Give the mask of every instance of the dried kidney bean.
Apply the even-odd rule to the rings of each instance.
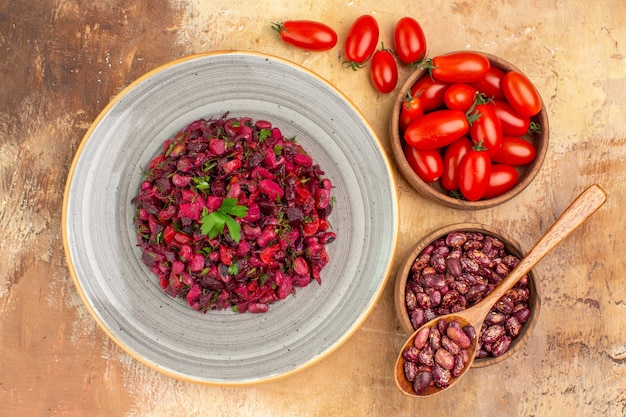
[[[413,328],[417,329],[430,320],[442,315],[460,311],[477,303],[490,293],[517,264],[521,260],[516,256],[507,252],[504,243],[498,238],[478,232],[454,231],[427,245],[417,256],[411,267],[405,290],[405,303]],[[525,276],[497,302],[488,315],[483,325],[476,355],[478,358],[502,355],[520,333],[523,325],[530,317],[529,297],[530,299],[529,277]]]
[[[461,329],[459,322],[440,319],[434,326],[421,329],[415,336],[412,345],[408,346],[402,353],[404,360],[404,375],[408,382],[412,382],[414,391],[419,395],[425,394],[429,387],[435,386],[440,389],[449,387],[451,377],[458,377],[463,371],[469,361],[468,349],[472,344],[475,334],[465,328]],[[454,341],[460,339],[460,344]]]
[[[325,247],[336,238],[327,219],[332,210],[330,191],[333,185],[321,169],[293,138],[287,138],[268,121],[230,118],[226,114],[220,118],[196,120],[164,143],[162,152],[150,162],[138,194],[132,201],[137,207],[135,224],[143,261],[159,278],[160,285],[168,295],[185,299],[192,308],[203,311],[231,308],[236,312],[266,312],[270,304],[295,292],[295,288],[305,286],[314,280],[321,284],[320,270],[330,261]],[[204,216],[218,211],[226,198],[235,199],[238,206],[247,208],[246,215],[229,218],[241,227],[240,240],[233,236],[230,226],[212,239],[202,229]]]

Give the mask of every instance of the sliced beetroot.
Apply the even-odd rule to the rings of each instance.
[[[304,149],[292,138],[283,137],[281,130],[268,121],[231,118],[226,114],[220,118],[196,120],[164,143],[161,153],[151,160],[134,202],[137,208],[135,223],[139,244],[143,251],[142,260],[159,279],[159,284],[168,295],[185,299],[191,308],[201,311],[231,309],[237,312],[264,313],[275,302],[295,293],[296,288],[306,286],[313,280],[321,283],[320,272],[329,261],[326,245],[333,241],[337,235],[330,229],[328,218],[332,210],[331,182]],[[203,222],[213,213],[222,213],[211,216],[227,223],[222,232],[210,237],[202,232]],[[247,210],[240,216],[233,216],[223,211],[225,201]],[[236,236],[231,235],[231,226],[240,229]]]

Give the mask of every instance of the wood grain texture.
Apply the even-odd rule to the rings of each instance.
[[[0,415],[61,416],[269,416],[506,415],[547,416],[601,415],[615,417],[626,414],[626,287],[622,281],[626,272],[623,204],[626,191],[626,50],[626,10],[623,0],[581,1],[473,1],[408,2],[400,11],[392,0],[271,2],[195,0],[0,0],[0,297]],[[82,306],[70,278],[63,254],[60,220],[63,188],[71,159],[88,126],[116,92],[147,71],[173,59],[193,53],[222,49],[252,50],[274,54],[310,68],[337,86],[363,111],[389,152],[388,122],[395,94],[381,95],[374,91],[366,69],[356,72],[342,69],[342,43],[353,20],[364,12],[374,14],[381,28],[381,41],[391,45],[393,25],[403,14],[418,18],[429,40],[429,56],[460,49],[481,50],[504,58],[523,70],[539,89],[549,112],[551,138],[546,160],[535,181],[514,200],[485,211],[469,212],[444,208],[421,197],[398,175],[401,219],[396,266],[420,236],[449,223],[467,221],[489,224],[508,231],[527,250],[587,185],[598,182],[609,195],[606,205],[536,266],[543,296],[541,316],[524,348],[502,363],[472,371],[448,393],[418,402],[402,395],[393,383],[393,363],[405,337],[394,315],[392,279],[374,312],[350,340],[322,363],[286,379],[247,388],[206,387],[166,378],[131,359],[106,337]],[[280,43],[269,22],[306,17],[326,22],[339,32],[338,46],[325,53],[309,53]],[[400,81],[407,77],[410,69],[401,67]]]

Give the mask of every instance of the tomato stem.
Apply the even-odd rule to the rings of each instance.
[[[434,65],[433,66],[433,62],[432,58],[424,58],[420,63],[420,64],[415,67],[416,70],[420,69],[424,70],[428,70],[431,79],[433,78],[432,71],[434,69],[438,67]]]
[[[381,42],[381,51],[386,51],[390,52],[393,51],[389,48],[385,48],[384,46],[384,42]]]
[[[280,34],[282,31],[286,31],[282,22],[280,23],[275,22],[271,22],[272,24],[271,28]]]
[[[364,67],[365,65],[365,63],[359,63],[351,61],[345,60],[342,64],[345,69],[350,68],[354,71],[356,71],[359,69]]]
[[[475,110],[475,104],[473,104],[468,110],[465,114],[468,122],[470,126],[475,122],[481,117],[483,113],[482,114],[479,110]]]
[[[494,101],[493,98],[494,97],[488,98],[485,93],[477,92],[475,97],[476,97],[473,105],[474,107],[477,105],[491,103]]]
[[[425,55],[420,54],[419,58],[415,61],[409,64],[409,66],[416,70],[420,69],[427,59]]]
[[[489,103],[493,103],[493,98],[488,98],[484,93],[476,92],[475,99],[470,108],[466,111],[466,115],[468,122],[470,126],[475,122],[482,116],[482,112],[474,109],[479,105],[487,104]]]
[[[479,151],[487,151],[488,148],[483,145],[483,141],[481,140],[472,147],[472,150]]]
[[[542,128],[540,124],[534,121],[531,121],[529,127],[528,133],[530,134],[539,133],[542,131]]]
[[[407,89],[407,91],[403,100],[403,103],[410,103],[414,101],[417,97],[412,94],[411,89]],[[420,91],[418,95],[422,93],[422,91]]]

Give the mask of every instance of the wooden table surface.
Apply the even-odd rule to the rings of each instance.
[[[0,0],[0,339],[0,416],[419,416],[622,416],[626,414],[626,250],[624,204],[626,176],[626,6],[625,0],[473,1],[400,2],[389,0],[302,1],[128,0]],[[144,73],[171,60],[191,54],[217,50],[248,50],[268,53],[292,60],[322,75],[352,99],[373,126],[389,155],[388,120],[396,93],[380,95],[371,86],[367,69],[356,72],[342,68],[342,46],[353,19],[367,12],[377,17],[383,42],[391,46],[394,23],[406,14],[417,18],[427,35],[430,56],[455,50],[476,49],[503,57],[522,69],[542,93],[550,118],[550,145],[544,165],[535,181],[517,198],[496,208],[475,212],[443,208],[415,193],[398,173],[400,233],[392,274],[380,301],[361,328],[333,354],[316,365],[284,379],[246,387],[220,387],[199,385],[163,376],[127,355],[98,327],[81,302],[70,276],[63,249],[61,220],[64,185],[73,155],[92,121],[117,92]],[[392,380],[393,361],[404,339],[393,310],[393,283],[398,264],[419,236],[445,224],[462,221],[482,222],[508,230],[527,250],[579,192],[596,182],[608,193],[607,204],[536,267],[543,301],[540,319],[526,345],[510,359],[491,367],[474,370],[447,394],[417,401],[400,395]],[[330,51],[311,53],[284,45],[270,28],[270,22],[301,18],[323,21],[337,30],[340,43]],[[400,85],[410,69],[401,67]]]

